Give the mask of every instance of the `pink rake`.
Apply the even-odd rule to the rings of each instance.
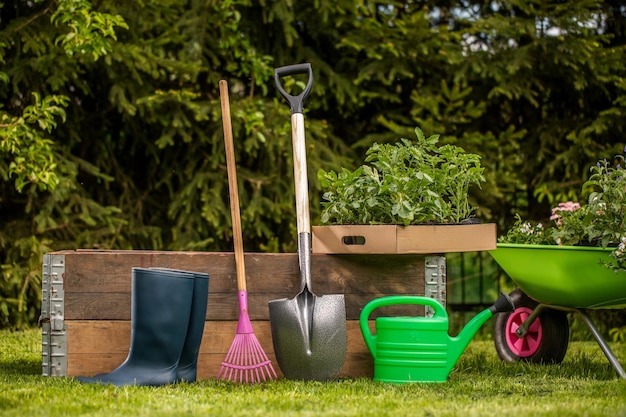
[[[218,376],[218,378],[224,379],[236,382],[252,383],[276,379],[277,377],[275,370],[256,337],[248,314],[248,302],[247,291],[239,291],[240,314],[235,338],[221,366]]]
[[[224,79],[219,82],[228,176],[230,204],[233,227],[233,236],[240,315],[235,337],[225,359],[222,363],[217,378],[237,382],[254,383],[278,378],[275,370],[256,337],[248,313],[248,300],[241,224],[235,162],[227,83]]]

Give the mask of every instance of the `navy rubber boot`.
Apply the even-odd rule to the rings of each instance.
[[[208,300],[209,282],[209,275],[201,273],[194,272],[194,292],[192,301],[189,325],[185,342],[178,366],[178,381],[195,382],[197,378],[197,371],[198,357],[205,324]]]
[[[191,313],[185,341],[177,370],[179,382],[195,382],[197,378],[197,369],[198,357],[204,329],[207,309],[209,285],[209,274],[192,271],[187,271],[157,268],[152,269],[172,271],[183,273],[189,273],[193,274],[194,280],[194,290],[191,302]]]
[[[79,381],[86,383],[113,384],[117,386],[136,385],[158,386],[176,383],[178,379],[178,365],[186,338],[189,325],[195,279],[193,274],[173,271],[142,268],[132,268],[131,318],[131,332],[129,353],[125,361],[112,372],[91,377],[77,377]]]

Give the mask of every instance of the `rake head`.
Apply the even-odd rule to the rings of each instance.
[[[255,335],[246,309],[247,299],[240,311],[240,315],[235,338],[227,354],[225,359],[222,363],[217,378],[234,382],[247,383],[254,383],[276,379],[277,375],[271,363]]]
[[[218,379],[228,380],[234,382],[256,383],[276,379],[277,375],[271,363],[254,334],[237,334],[229,350],[225,359],[222,363],[218,375]]]

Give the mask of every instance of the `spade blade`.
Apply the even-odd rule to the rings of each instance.
[[[328,295],[316,296],[305,288],[302,292],[291,299],[282,299],[269,301],[270,320],[274,349],[277,361],[286,378],[298,380],[306,380],[327,381],[337,377],[345,361],[347,340],[345,306],[344,295]]]

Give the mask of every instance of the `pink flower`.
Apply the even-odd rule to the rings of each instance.
[[[551,210],[552,214],[549,220],[557,220],[557,224],[561,225],[561,218],[562,216],[558,213],[565,211],[575,211],[581,208],[580,204],[576,202],[569,201],[564,203],[559,203],[559,205]]]
[[[552,209],[552,213],[554,214],[559,211],[575,211],[577,210],[581,207],[579,203],[570,201],[563,203],[559,203],[559,206]]]

